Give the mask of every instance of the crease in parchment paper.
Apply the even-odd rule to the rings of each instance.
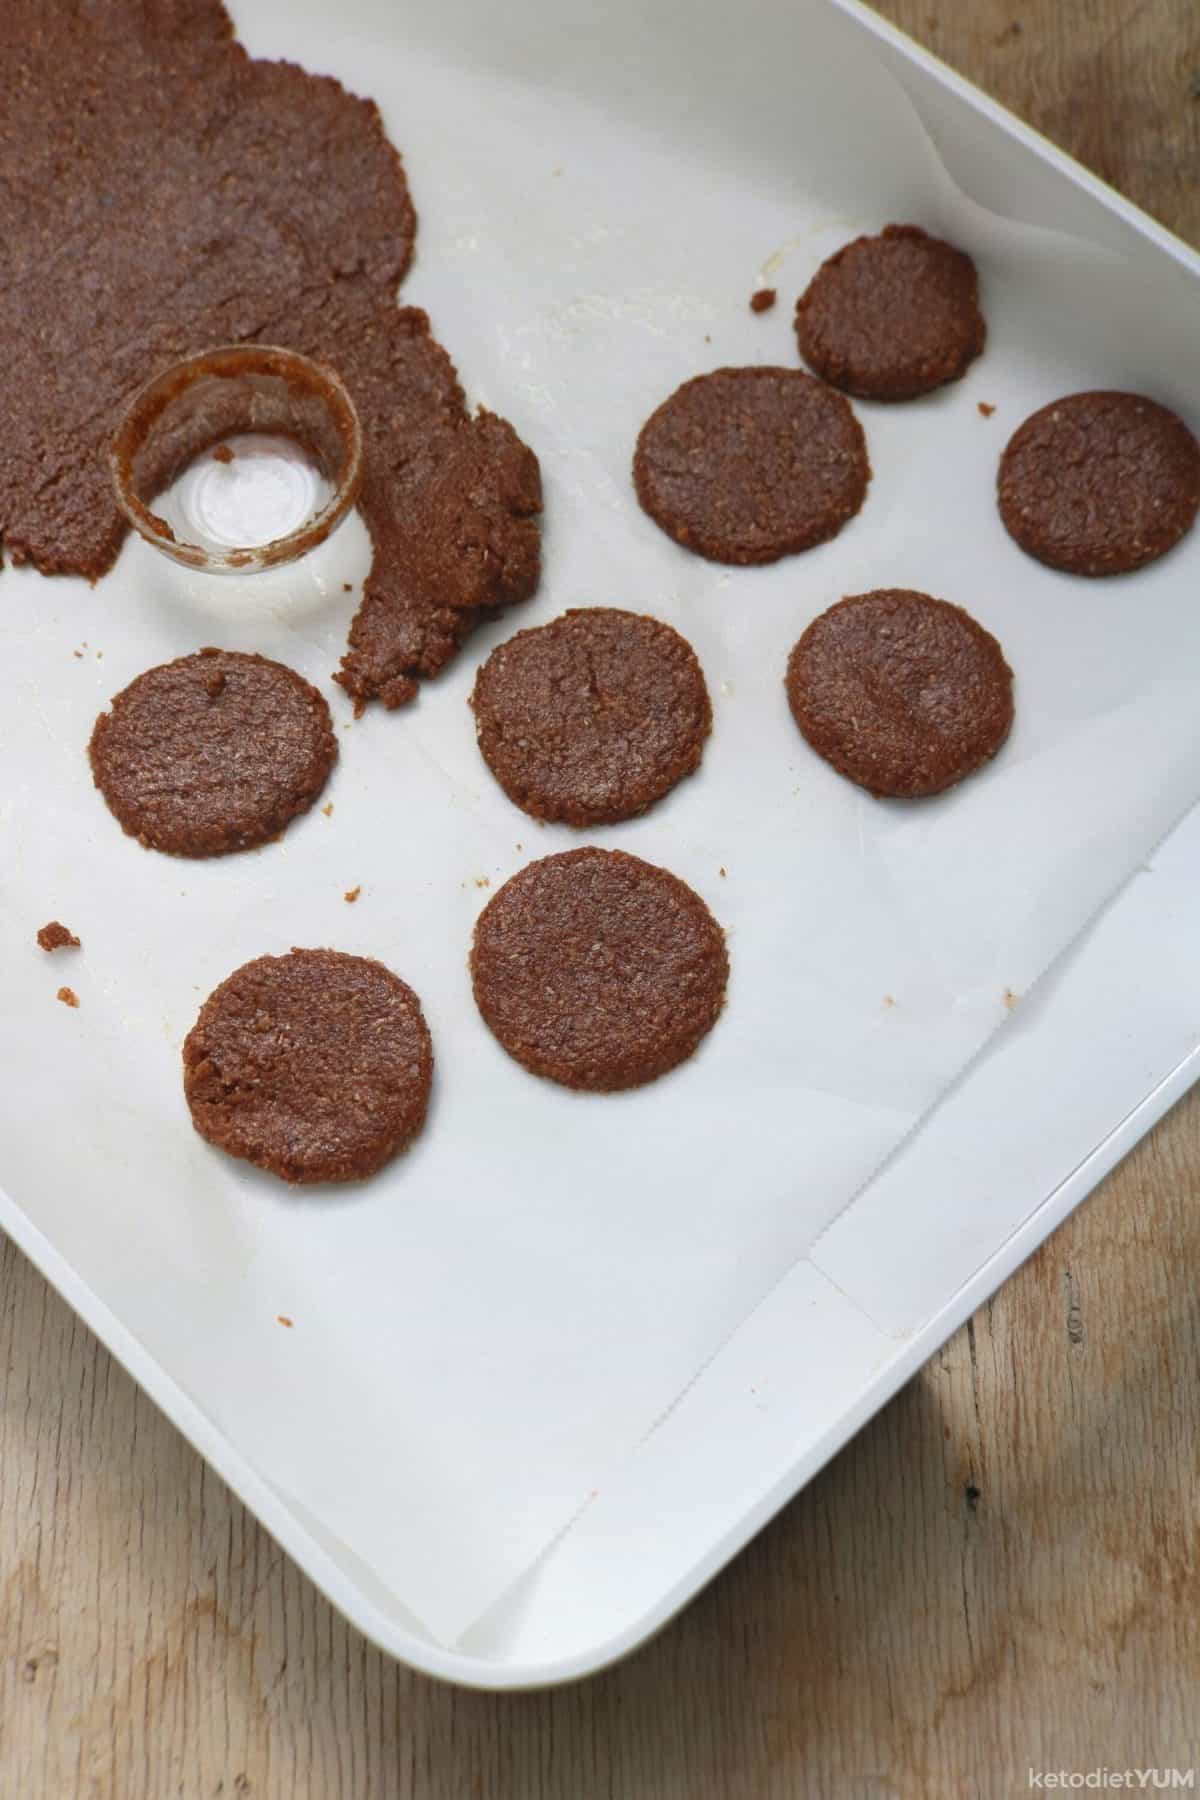
[[[180,865],[123,839],[91,786],[83,749],[97,710],[142,668],[212,641],[280,656],[327,690],[362,528],[332,541],[301,594],[284,576],[217,597],[134,542],[95,593],[14,570],[0,635],[15,674],[0,737],[0,915],[11,1004],[0,1025],[5,1066],[31,1072],[0,1094],[5,1184],[38,1227],[258,1472],[440,1642],[454,1643],[536,1559],[939,1098],[1030,986],[1200,791],[1200,745],[1184,678],[1200,653],[1195,542],[1124,582],[1076,582],[1030,563],[1005,537],[992,500],[997,454],[1021,417],[1057,392],[1094,385],[1144,387],[1200,419],[1200,378],[1180,353],[1195,316],[1107,253],[994,219],[957,198],[894,84],[820,9],[761,7],[724,62],[727,13],[677,37],[672,75],[640,52],[634,0],[589,19],[584,96],[487,66],[483,32],[467,59],[435,43],[470,13],[457,2],[400,48],[381,46],[352,2],[336,47],[305,8],[237,18],[254,54],[286,53],[377,96],[407,163],[422,220],[419,261],[403,290],[455,348],[467,390],[491,395],[541,455],[547,490],[547,575],[537,600],[492,626],[407,717],[350,721],[334,695],[342,753],[328,799],[265,852],[209,865]],[[728,1009],[693,1062],[653,1087],[617,1098],[569,1095],[516,1069],[476,1018],[464,959],[486,893],[527,861],[580,840],[525,818],[482,768],[467,704],[476,661],[509,632],[586,604],[623,605],[664,618],[695,645],[712,693],[716,721],[701,770],[640,821],[589,836],[674,868],[728,927],[732,970]],[[898,218],[944,230],[978,257],[990,346],[962,383],[912,407],[859,407],[875,472],[864,511],[833,544],[765,570],[729,572],[686,556],[637,511],[627,473],[638,425],[677,382],[720,363],[797,360],[787,306],[756,320],[745,301],[764,256],[792,241],[775,281],[792,296],[840,241]],[[179,1081],[178,1048],[204,995],[239,962],[298,942],[377,954],[421,994],[439,1061],[429,1126],[412,1152],[364,1189],[295,1197],[192,1135]],[[844,592],[911,585],[963,604],[1000,638],[1018,679],[1015,732],[993,766],[927,808],[871,801],[819,762],[797,736],[782,690],[786,654],[809,620]],[[29,933],[54,911],[85,936],[77,1013],[54,1004]],[[518,0],[495,28],[501,49],[566,66],[581,53],[550,12]],[[607,81],[622,95],[616,113],[595,104]],[[71,658],[84,635],[105,661]]]

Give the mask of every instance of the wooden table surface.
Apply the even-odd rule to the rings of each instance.
[[[10,1245],[0,1253],[0,1795],[6,1800],[84,1796],[418,1796],[422,1800],[748,1799],[806,1795],[1004,1795],[1028,1792],[1028,1771],[1200,1766],[1200,1092],[1183,1103],[1004,1289],[664,1635],[621,1667],[570,1690],[492,1697],[439,1686],[392,1663],[339,1618]],[[1200,241],[1200,9],[1195,0],[886,0],[880,9],[1190,241]]]

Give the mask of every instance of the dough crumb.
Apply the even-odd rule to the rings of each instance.
[[[59,1001],[72,1008],[78,1008],[80,1003],[78,997],[70,987],[63,986],[58,989],[56,997]]]
[[[294,1322],[290,1317],[281,1314],[277,1316],[277,1322],[282,1326],[289,1329],[293,1328]]]
[[[885,1008],[894,1008],[896,1004],[895,998],[890,994],[883,995],[883,1004]]]
[[[77,948],[81,947],[80,939],[58,920],[52,920],[39,929],[36,935],[38,944],[44,952],[52,952],[60,948],[73,947]]]
[[[334,809],[332,802],[328,802],[321,810],[324,816],[329,817],[331,816]]]
[[[996,405],[982,401],[977,402],[977,409],[980,415],[986,418],[990,417],[996,412]]]
[[[727,876],[727,872],[726,867],[722,865],[719,869],[719,873],[720,877],[724,878]]]
[[[345,902],[353,904],[357,901],[361,893],[361,884],[343,893]]]
[[[1016,992],[1009,987],[1005,987],[1002,997],[1003,1003],[1006,1009],[1011,1012],[1018,1005],[1020,997]]]
[[[485,876],[475,878],[475,886],[479,889],[490,888],[490,879]]]
[[[757,290],[750,297],[749,304],[751,311],[758,314],[768,311],[775,305],[777,298],[777,289],[765,287]]]
[[[228,464],[235,460],[235,452],[226,444],[219,444],[212,451],[212,459],[223,464]]]

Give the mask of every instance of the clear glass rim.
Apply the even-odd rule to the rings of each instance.
[[[109,465],[117,504],[126,521],[157,551],[186,567],[221,574],[247,574],[283,564],[304,555],[328,538],[356,502],[363,478],[363,436],[357,411],[340,377],[332,368],[291,350],[272,345],[236,344],[215,347],[172,365],[139,389],[128,404],[109,447]],[[231,379],[256,374],[277,376],[321,399],[347,452],[342,475],[321,512],[289,534],[260,545],[211,549],[180,539],[137,493],[134,483],[134,457],[152,427],[175,400],[198,380],[213,376]],[[247,413],[245,431],[261,429]],[[231,433],[226,430],[213,439],[214,445]],[[195,456],[211,446],[197,445]]]

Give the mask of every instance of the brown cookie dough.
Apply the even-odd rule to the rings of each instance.
[[[854,396],[883,401],[906,401],[960,378],[985,345],[986,325],[978,304],[978,283],[975,265],[967,254],[911,225],[889,225],[879,236],[862,236],[845,246],[822,265],[797,304],[795,324],[800,350],[807,364],[826,381]]]
[[[533,817],[582,827],[628,819],[643,812],[698,766],[711,725],[711,707],[703,673],[691,646],[668,625],[646,616],[611,608],[574,609],[549,625],[523,631],[496,648],[479,670],[472,697],[478,740],[485,761],[510,799]]]
[[[37,943],[43,951],[50,953],[62,948],[73,947],[80,948],[80,939],[59,921],[50,921],[36,932]]]
[[[777,302],[777,289],[765,287],[753,292],[750,297],[749,304],[751,311],[758,314],[771,310]]]
[[[1005,528],[1025,552],[1052,567],[1088,577],[1130,572],[1162,556],[1189,530],[1200,507],[1200,445],[1183,421],[1164,406],[1139,394],[1094,390],[1065,397],[1036,411],[1018,428],[1002,455],[998,478],[998,505]]]
[[[291,819],[308,809],[324,787],[338,753],[329,708],[322,695],[292,669],[258,655],[207,649],[145,672],[114,698],[111,711],[99,716],[88,748],[95,783],[122,827],[148,847],[194,858],[250,849],[279,835]]]
[[[743,565],[767,563],[831,539],[861,507],[871,473],[863,433],[847,401],[801,371],[772,367],[722,368],[684,383],[652,414],[639,435],[633,467],[637,496],[644,510],[678,543],[714,561]]]
[[[504,884],[477,921],[471,955],[473,990],[483,1018],[508,1053],[534,1073],[575,1089],[613,1091],[648,1083],[690,1057],[716,1020],[724,1001],[729,967],[723,932],[700,897],[670,872],[619,851],[583,848],[532,863]]]
[[[374,104],[291,64],[252,60],[237,42],[220,0],[115,0],[83,8],[10,0],[5,9],[4,181],[0,182],[0,233],[6,271],[0,286],[0,539],[12,561],[95,579],[112,567],[124,532],[107,469],[106,446],[133,391],[176,361],[218,344],[255,340],[297,349],[336,367],[355,401],[364,430],[367,473],[359,504],[375,550],[340,678],[359,705],[376,696],[397,705],[415,694],[415,677],[438,671],[488,607],[526,598],[538,582],[540,481],[536,458],[501,418],[469,413],[450,358],[433,339],[425,312],[395,306],[394,291],[410,260],[416,221],[401,165]]]
[[[416,994],[378,961],[325,949],[294,949],[285,956],[262,956],[237,969],[209,996],[183,1046],[184,1089],[195,1127],[209,1142],[292,1183],[343,1181],[371,1175],[411,1142],[424,1124],[434,1067],[431,1040]]]
[[[955,784],[993,757],[1008,736],[1013,717],[1012,676],[998,641],[961,608],[911,590],[878,590],[842,600],[813,621],[793,648],[785,684],[792,713],[807,742],[840,773],[878,796],[931,796]]]
[[[383,328],[404,354],[391,359],[368,335],[337,363],[359,405],[366,446],[366,472],[359,505],[371,531],[375,553],[337,679],[361,709],[373,697],[394,708],[416,696],[416,677],[438,674],[489,610],[529,598],[539,580],[541,485],[537,460],[506,421],[484,410],[468,419],[452,363],[430,336],[425,314],[393,311]],[[361,372],[370,383],[377,414],[365,414],[356,375]],[[321,339],[307,338],[300,347],[318,351]],[[438,388],[445,390],[437,409],[432,398]],[[380,369],[369,368],[378,354]]]

